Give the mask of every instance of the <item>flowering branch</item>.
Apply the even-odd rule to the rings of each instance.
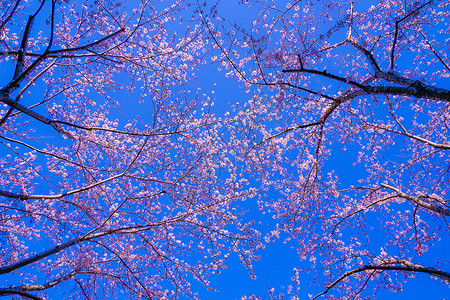
[[[427,199],[435,199],[429,196],[412,196],[407,194],[396,188],[381,182],[381,186],[396,192],[398,197],[413,201],[413,202],[422,207],[428,209],[437,213],[444,216],[450,216],[450,209],[449,209],[431,204],[424,201],[422,199],[426,198]]]
[[[327,286],[325,291],[311,298],[311,300],[317,299],[317,298],[326,294],[333,288],[342,281],[348,277],[358,273],[371,270],[378,271],[397,271],[416,272],[429,274],[429,275],[441,278],[449,284],[450,284],[450,273],[445,271],[440,270],[430,267],[426,267],[416,264],[410,262],[405,260],[397,260],[395,261],[385,262],[379,265],[366,265],[356,269],[346,272],[333,282]]]

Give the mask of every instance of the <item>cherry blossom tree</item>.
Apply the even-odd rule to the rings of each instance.
[[[279,194],[275,197],[259,197],[260,209],[274,214],[279,221],[272,237],[284,234],[290,242],[296,243],[299,257],[309,264],[299,274],[316,273],[315,285],[322,284],[323,291],[310,297],[351,298],[371,296],[381,289],[399,291],[406,280],[422,272],[449,285],[448,252],[442,248],[432,262],[422,263],[422,258],[430,247],[438,248],[443,239],[448,242],[450,209],[449,200],[450,161],[449,154],[450,62],[448,56],[450,45],[450,3],[446,1],[407,1],[399,0],[367,1],[255,1],[246,1],[249,10],[260,14],[249,26],[211,18],[205,11],[203,19],[215,44],[215,60],[243,85],[251,99],[236,107],[234,123],[228,125],[230,153],[242,159],[241,172],[259,183],[260,190]]]
[[[193,279],[208,286],[208,275],[220,272],[230,252],[235,252],[250,270],[255,250],[263,246],[258,233],[250,224],[242,221],[236,203],[254,195],[252,189],[242,189],[233,163],[225,153],[217,132],[222,124],[210,113],[211,99],[192,83],[197,68],[204,63],[205,32],[199,15],[187,1],[128,1],[129,8],[120,1],[98,0],[75,1],[45,0],[35,1],[1,1],[0,38],[2,75],[0,122],[0,256],[1,296],[41,299],[56,290],[66,299],[78,298],[97,299],[128,297],[135,299],[163,299],[196,294],[190,287]],[[215,176],[219,167],[231,175],[223,180]]]

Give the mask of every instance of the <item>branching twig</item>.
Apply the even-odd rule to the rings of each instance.
[[[20,0],[16,0],[16,2],[12,10],[2,23],[0,25],[0,35],[6,25],[11,19],[17,9],[20,2]]]

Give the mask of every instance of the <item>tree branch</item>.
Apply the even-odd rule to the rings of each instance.
[[[51,255],[59,252],[74,245],[86,240],[86,236],[81,236],[62,244],[55,246],[54,247],[40,253],[33,255],[26,259],[24,259],[16,263],[11,264],[7,266],[3,267],[0,268],[0,275],[3,274],[9,273],[15,270],[35,262],[40,260]]]
[[[370,270],[387,271],[397,271],[416,272],[429,274],[429,275],[441,278],[450,284],[450,273],[448,272],[429,267],[425,267],[417,264],[414,264],[408,261],[404,260],[397,260],[395,261],[386,262],[380,265],[366,265],[362,267],[352,270],[346,272],[333,282],[327,286],[325,291],[315,296],[311,300],[317,299],[317,298],[326,294],[334,287],[342,281],[348,277],[354,274]]]
[[[82,242],[91,240],[113,234],[133,234],[148,230],[154,227],[168,224],[180,221],[194,214],[201,212],[210,207],[216,204],[215,202],[202,206],[197,207],[195,210],[189,209],[187,212],[179,214],[169,218],[163,219],[157,222],[126,227],[117,228],[95,233],[93,233],[102,227],[107,221],[129,198],[126,198],[117,209],[107,217],[105,221],[94,229],[65,243],[55,246],[52,248],[15,263],[13,263],[8,266],[0,268],[0,275],[8,273],[33,263],[51,255],[55,254],[65,249]],[[201,154],[190,168],[171,185],[175,185],[185,177],[195,166],[201,157]],[[126,173],[128,169],[132,166],[137,158],[143,150],[143,146],[146,144],[147,140],[146,140],[138,153],[123,173]],[[147,197],[150,197],[162,194],[167,188],[166,189]],[[1,192],[6,193],[13,194],[8,192]]]
[[[395,49],[398,37],[399,25],[399,23],[403,21],[413,14],[417,12],[424,7],[433,2],[431,1],[429,1],[418,7],[399,20],[395,22],[395,28],[394,39],[391,51],[391,57],[390,66],[390,70],[393,70],[394,66],[394,57]]]
[[[385,72],[381,70],[371,52],[367,50],[350,38],[348,41],[356,48],[364,54],[369,61],[374,71],[374,78],[383,79],[389,82],[394,82],[403,86],[393,86],[369,85],[349,80],[341,76],[329,73],[326,71],[321,71],[310,69],[305,69],[299,57],[301,67],[298,69],[285,69],[281,71],[285,73],[299,72],[304,73],[314,74],[349,84],[356,88],[356,90],[339,98],[342,101],[349,100],[362,95],[375,95],[379,94],[392,95],[402,95],[420,98],[438,100],[450,102],[450,90],[434,87],[426,84],[418,80],[412,80],[399,75],[393,72]]]
[[[2,296],[13,295],[17,295],[21,296],[25,298],[36,300],[42,300],[44,299],[33,295],[29,293],[24,292],[19,290],[15,290],[12,288],[5,288],[7,289],[0,288],[0,297]]]
[[[22,96],[22,95],[28,88],[34,84],[36,80],[44,74],[53,66],[57,59],[55,58],[52,62],[35,76],[21,89],[15,98],[15,102],[18,102]],[[3,117],[0,121],[0,126],[2,126],[6,121],[12,113],[14,109],[13,107],[10,107],[6,114]]]
[[[3,29],[6,25],[11,19],[17,9],[20,2],[20,0],[17,0],[11,12],[0,25],[0,34],[3,30]],[[8,9],[9,11],[9,8]]]
[[[381,183],[381,186],[385,188],[389,189],[397,193],[398,197],[413,201],[413,202],[422,207],[435,212],[441,215],[448,216],[450,216],[450,209],[449,209],[431,204],[426,202],[421,199],[424,198],[432,198],[428,196],[426,196],[418,197],[409,195],[394,187],[388,185],[384,183]]]
[[[286,69],[282,70],[282,74],[283,73],[302,72],[307,73],[319,75],[339,81],[345,83],[352,85],[359,88],[364,89],[366,88],[366,86],[357,82],[345,78],[337,75],[335,75],[326,71],[321,71],[310,69],[306,69],[302,67],[299,69]]]
[[[64,197],[82,192],[103,184],[115,179],[119,178],[125,175],[135,162],[140,155],[144,148],[144,147],[148,141],[149,137],[148,136],[131,162],[126,168],[125,170],[118,174],[105,179],[86,186],[63,193],[58,194],[54,195],[33,195],[17,194],[5,191],[0,191],[0,195],[8,197],[13,198],[24,200],[33,199],[59,199]]]
[[[50,55],[55,54],[65,53],[82,50],[86,50],[87,48],[95,46],[125,30],[123,28],[99,40],[83,46],[73,48],[50,51],[48,47],[45,52],[38,57],[31,65],[14,80],[9,83],[6,87],[1,90],[7,94],[10,94],[13,90],[17,88],[20,84],[26,77],[30,73],[45,59]]]
[[[0,91],[0,102],[2,102],[26,114],[35,119],[53,127],[58,133],[67,135],[69,137],[73,139],[75,138],[68,132],[63,129],[58,123],[53,120],[49,119],[19,103],[15,101],[14,101]]]
[[[95,241],[95,242],[114,254],[119,260],[126,268],[132,275],[140,286],[141,286],[149,298],[149,299],[153,299],[150,295],[149,291],[137,276],[133,270],[131,268],[121,257],[118,253],[106,245],[97,241]]]
[[[40,291],[51,288],[60,283],[71,277],[77,273],[77,271],[73,271],[68,274],[60,277],[59,278],[49,282],[42,284],[25,285],[19,286],[15,286],[7,288],[0,288],[0,295],[5,292],[11,291],[20,292]]]

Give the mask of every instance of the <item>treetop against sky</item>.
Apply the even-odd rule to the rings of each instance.
[[[30,299],[185,299],[333,299],[394,297],[440,299],[448,293],[450,282],[448,259],[449,236],[450,62],[449,1],[356,1],[342,0],[265,1],[140,1],[0,0],[0,296]]]

